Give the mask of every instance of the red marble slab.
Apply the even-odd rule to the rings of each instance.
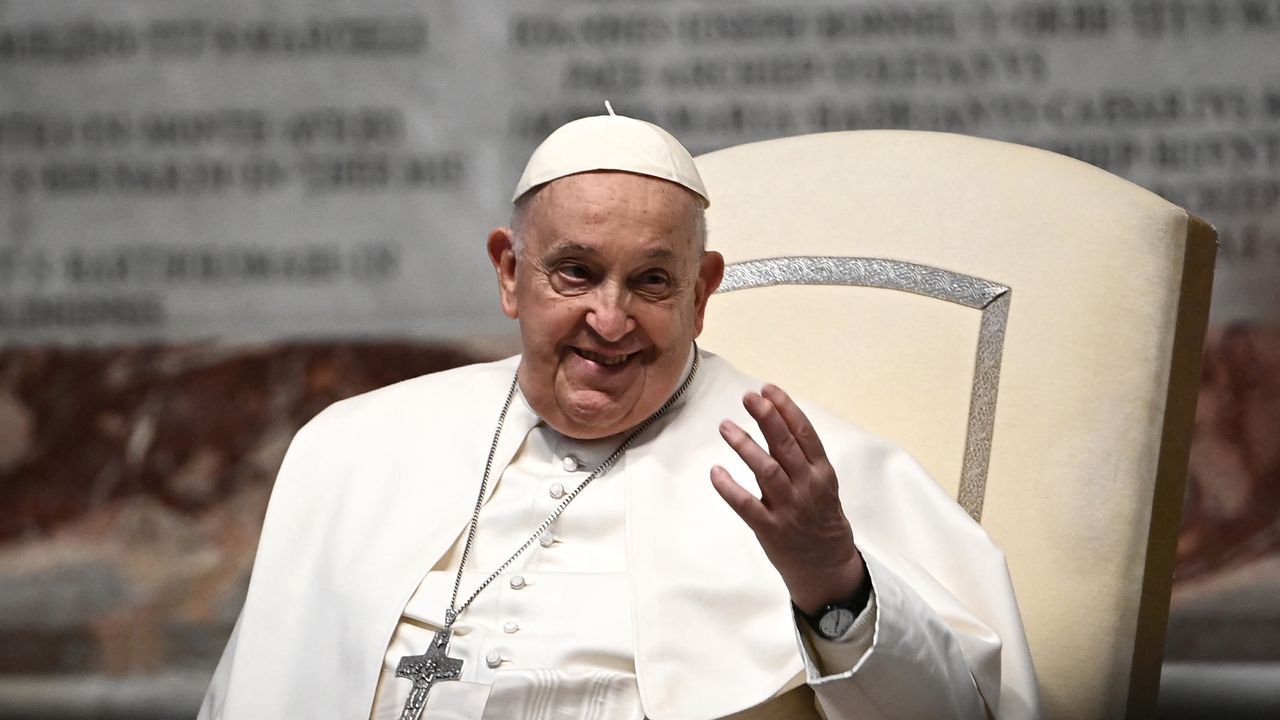
[[[1177,581],[1184,582],[1280,552],[1280,326],[1253,325],[1212,328],[1207,339],[1190,459],[1187,490],[1178,546]]]
[[[0,673],[150,673],[161,669],[213,667],[241,602],[271,485],[291,437],[299,427],[331,402],[404,379],[481,359],[462,348],[404,342],[336,342],[227,347],[209,345],[149,346],[95,349],[41,348],[0,350]]]

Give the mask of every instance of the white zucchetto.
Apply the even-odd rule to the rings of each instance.
[[[675,137],[657,125],[636,119],[614,114],[606,102],[610,114],[583,118],[569,122],[552,132],[533,152],[516,187],[513,202],[535,187],[559,178],[579,173],[600,170],[617,170],[656,177],[682,185],[698,195],[707,207],[710,203],[708,194],[691,155]]]

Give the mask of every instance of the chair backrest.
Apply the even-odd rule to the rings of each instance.
[[[1185,474],[1217,238],[1209,226],[1152,193],[1090,165],[1034,148],[955,135],[904,131],[862,131],[802,136],[728,148],[697,158],[712,199],[708,219],[711,245],[731,263],[719,295],[712,299],[701,344],[747,370],[837,412],[909,449],[982,525],[1007,554],[1049,717],[1153,717]]]

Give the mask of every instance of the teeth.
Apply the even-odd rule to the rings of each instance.
[[[615,366],[626,362],[630,355],[609,356],[585,350],[576,350],[582,357],[606,366]]]

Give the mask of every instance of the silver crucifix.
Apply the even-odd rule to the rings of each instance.
[[[413,687],[409,695],[399,720],[418,720],[426,703],[428,693],[437,681],[459,680],[463,663],[461,659],[447,657],[448,646],[452,633],[451,627],[446,627],[436,633],[427,651],[422,655],[405,656],[400,659],[396,671],[395,676],[410,679],[413,683]]]

